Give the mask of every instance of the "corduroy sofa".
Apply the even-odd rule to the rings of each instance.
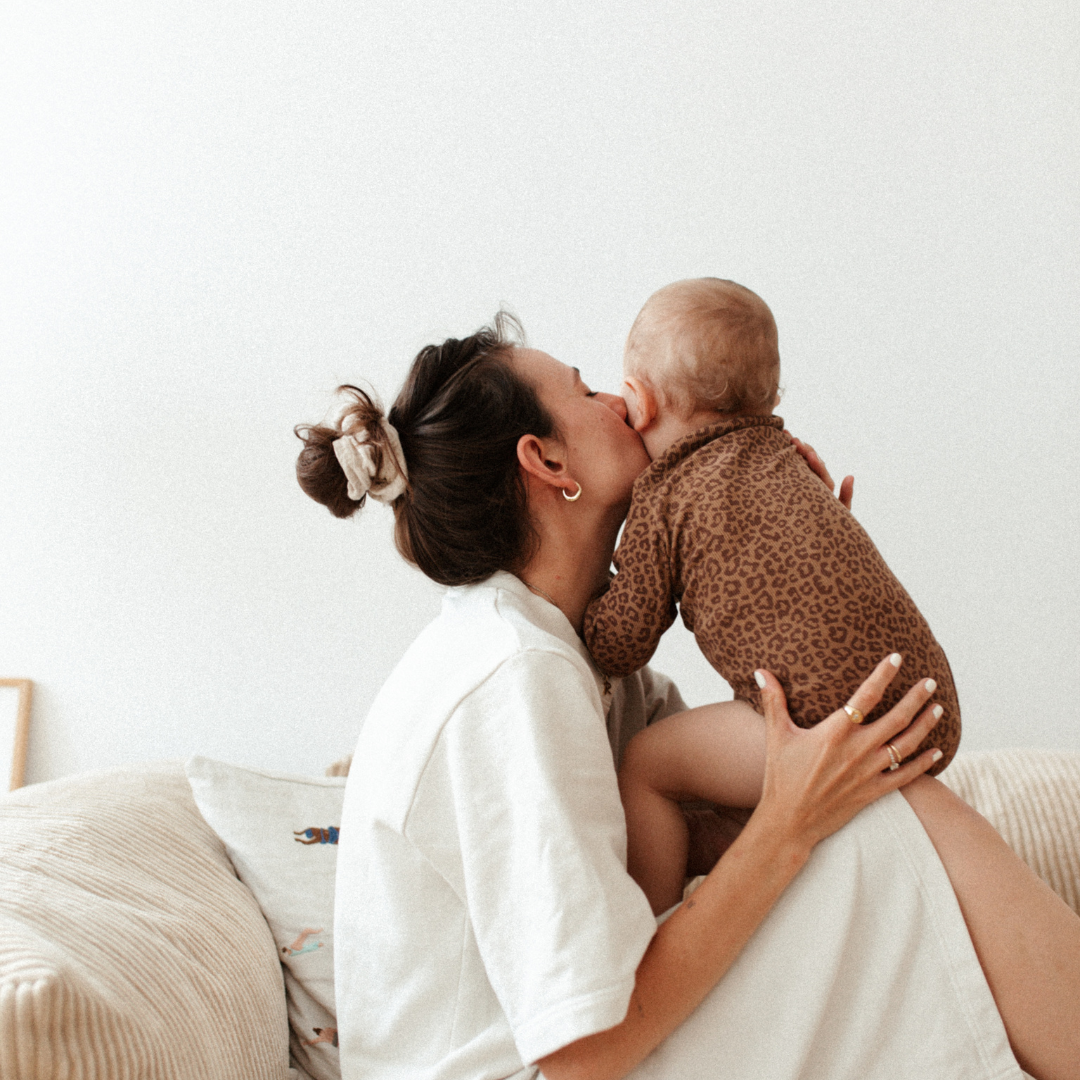
[[[182,764],[165,763],[64,779],[23,789],[0,799],[0,1080],[284,1080],[288,1077],[332,1078],[337,1068],[332,1027],[318,1028],[305,1039],[289,1022],[281,957],[290,945],[275,939],[255,895],[238,877],[225,845],[199,812]],[[1015,750],[960,755],[941,778],[992,821],[1012,846],[1076,910],[1080,913],[1080,753]],[[298,846],[336,843],[332,822],[294,833]]]

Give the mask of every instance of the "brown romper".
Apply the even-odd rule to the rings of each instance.
[[[783,431],[783,420],[773,416],[734,418],[700,430],[676,442],[638,478],[615,562],[617,572],[607,592],[590,604],[585,616],[585,640],[599,669],[610,676],[627,676],[647,663],[678,611],[707,659],[740,697],[761,711],[760,693],[752,674],[760,666],[774,673],[784,687],[791,717],[801,727],[810,727],[843,705],[880,660],[894,650],[904,655],[904,666],[869,719],[877,718],[898,702],[916,677],[931,676],[939,683],[933,698],[945,708],[943,717],[919,749],[937,746],[945,755],[930,771],[941,772],[953,757],[960,739],[960,712],[950,666],[927,623],[861,526],[810,470]]]

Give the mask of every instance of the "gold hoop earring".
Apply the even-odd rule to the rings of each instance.
[[[562,489],[562,496],[569,502],[574,502],[578,500],[582,493],[582,485],[578,481],[578,491],[572,496],[566,494],[566,489]]]

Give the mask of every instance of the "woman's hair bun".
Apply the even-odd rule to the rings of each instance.
[[[296,474],[300,487],[309,497],[326,506],[335,517],[348,518],[363,505],[363,500],[355,501],[348,496],[348,481],[334,451],[333,443],[345,434],[355,434],[364,428],[372,433],[377,432],[383,413],[370,395],[356,386],[346,384],[339,387],[337,392],[345,394],[350,400],[339,416],[335,425],[297,425],[293,430],[304,444],[296,463]]]
[[[404,385],[386,418],[369,394],[350,384],[339,388],[349,399],[336,425],[299,425],[294,431],[305,442],[297,463],[297,479],[305,492],[340,518],[350,517],[368,494],[393,506],[395,544],[403,557],[440,585],[455,586],[481,581],[500,569],[516,571],[524,566],[540,542],[529,513],[527,488],[518,461],[518,442],[527,433],[543,439],[558,435],[555,423],[535,388],[513,360],[513,351],[525,338],[519,322],[501,310],[491,324],[466,337],[424,347],[414,359]],[[363,445],[362,471],[375,482],[361,494],[350,443],[334,445],[345,434]],[[387,467],[386,455],[391,455],[398,468]]]

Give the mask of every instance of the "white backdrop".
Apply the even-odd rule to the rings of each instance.
[[[194,752],[260,766],[316,772],[350,748],[367,705],[396,658],[437,609],[440,593],[393,554],[384,507],[342,524],[302,495],[293,478],[295,422],[320,419],[338,382],[366,377],[391,400],[415,351],[428,341],[471,332],[505,302],[522,318],[533,344],[575,364],[596,387],[617,387],[622,341],[640,302],[666,281],[705,273],[734,278],[763,294],[779,320],[788,426],[817,445],[836,473],[856,473],[856,512],[925,613],[952,661],[964,710],[965,749],[1020,745],[1080,748],[1080,572],[1077,568],[1080,386],[1078,119],[1080,8],[1066,0],[822,2],[371,2],[147,3],[143,0],[8,0],[0,17],[4,247],[0,375],[0,674],[37,680],[29,779]],[[724,693],[681,629],[663,643],[660,662],[697,702]]]

